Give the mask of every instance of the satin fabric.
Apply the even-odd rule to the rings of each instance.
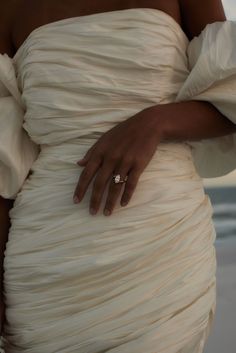
[[[107,192],[107,188],[97,216],[89,215],[91,184],[82,202],[76,206],[72,201],[73,192],[82,169],[75,164],[106,130],[148,106],[174,101],[188,73],[186,50],[189,41],[178,24],[168,15],[158,10],[141,8],[102,13],[63,20],[42,26],[32,32],[14,57],[14,65],[22,101],[25,107],[24,128],[34,143],[40,146],[40,153],[31,168],[32,172],[17,195],[13,208],[10,213],[12,224],[5,253],[4,268],[4,279],[7,320],[4,327],[4,345],[7,353],[165,353],[202,353],[214,318],[216,301],[216,262],[214,242],[216,235],[212,220],[212,208],[210,200],[204,191],[202,180],[196,170],[189,143],[161,143],[150,162],[140,177],[135,193],[126,207],[121,207],[118,201],[111,217],[105,217],[102,212]]]
[[[236,50],[235,46],[236,28],[236,21],[224,21],[208,24],[199,36],[195,37],[190,43],[187,48],[188,64],[190,72],[176,98],[176,101],[198,100],[210,102],[228,119],[234,124],[236,124]],[[198,141],[190,141],[188,142],[192,149],[192,153],[195,166],[200,176],[207,178],[211,178],[225,175],[236,169],[236,133],[212,139],[205,139]]]
[[[18,87],[16,79],[16,75],[12,60],[5,54],[0,56],[0,142],[0,195],[5,198],[10,198],[14,199],[22,186],[33,163],[37,157],[38,153],[38,146],[32,142],[25,130],[22,127],[25,108],[21,99],[21,94]]]

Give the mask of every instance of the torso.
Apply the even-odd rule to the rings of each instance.
[[[39,26],[71,17],[75,17],[88,15],[96,13],[120,10],[132,8],[154,8],[162,11],[173,17],[175,21],[181,25],[181,18],[178,0],[100,0],[88,0],[84,2],[76,0],[25,0],[20,1],[21,5],[16,13],[16,16],[12,30],[13,45],[16,51],[32,31]]]

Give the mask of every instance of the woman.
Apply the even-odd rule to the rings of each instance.
[[[8,213],[10,209],[11,226],[5,253],[1,310],[7,318],[2,326],[4,348],[7,353],[30,352],[129,353],[133,352],[202,353],[215,312],[215,232],[212,220],[212,208],[193,160],[191,146],[203,139],[226,144],[236,131],[234,122],[213,105],[207,95],[190,100],[184,83],[191,75],[188,69],[186,51],[190,41],[201,33],[208,24],[226,22],[221,0],[196,1],[192,0],[117,2],[102,1],[97,5],[91,1],[83,5],[75,1],[62,1],[17,1],[3,5],[1,23],[1,53],[9,55],[1,58],[2,105],[8,120],[1,126],[6,130],[9,123],[13,126],[11,132],[0,136],[8,147],[2,151],[1,198],[2,254],[9,227]],[[213,163],[203,167],[209,177],[213,170]],[[219,174],[234,167],[228,163]]]

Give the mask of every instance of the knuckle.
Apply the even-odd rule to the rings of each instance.
[[[129,156],[130,155],[125,155],[122,160],[122,165],[126,166],[130,166],[129,165],[133,164],[134,161],[133,157]]]
[[[113,154],[107,154],[105,158],[106,162],[111,163],[113,163],[119,159],[119,156],[117,154],[111,153]]]

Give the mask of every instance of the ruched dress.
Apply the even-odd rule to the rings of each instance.
[[[186,53],[189,42],[181,27],[167,14],[159,10],[144,8],[136,8],[89,15],[61,20],[37,28],[28,36],[12,60],[19,94],[10,93],[22,108],[24,137],[28,139],[26,144],[19,143],[15,150],[22,148],[21,175],[22,185],[15,186],[13,177],[12,196],[16,200],[10,213],[11,225],[4,260],[4,291],[6,306],[6,318],[3,341],[6,353],[202,353],[214,318],[216,300],[216,262],[214,242],[216,235],[212,219],[213,210],[209,197],[204,191],[202,178],[196,170],[190,144],[186,142],[161,142],[150,162],[142,173],[132,198],[126,207],[121,207],[118,201],[111,216],[106,217],[102,214],[107,188],[99,211],[95,217],[88,212],[92,183],[79,205],[73,204],[73,193],[82,169],[76,163],[104,132],[140,111],[154,105],[174,102],[189,73],[188,61]],[[15,165],[20,162],[16,156]]]

